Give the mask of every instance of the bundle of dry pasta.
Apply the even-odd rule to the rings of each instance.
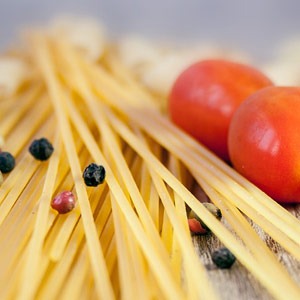
[[[106,53],[99,64],[88,59],[64,39],[36,32],[30,35],[27,52],[23,59],[33,72],[25,85],[13,96],[5,98],[0,104],[1,110],[0,133],[5,139],[3,149],[16,157],[16,166],[4,179],[0,192],[0,237],[3,248],[0,258],[1,299],[173,299],[218,299],[219,295],[195,251],[187,220],[187,209],[192,209],[205,224],[270,293],[276,299],[300,299],[300,288],[253,228],[247,220],[252,220],[298,260],[300,260],[300,221],[194,140],[174,126],[160,111],[160,100],[145,89],[120,62],[116,55]],[[54,151],[48,162],[35,160],[28,151],[32,139],[45,137],[54,143]],[[51,199],[62,191],[73,191],[78,203],[69,214],[59,214],[50,207]],[[82,177],[83,168],[93,162],[104,167],[106,174],[104,183],[96,187],[88,187]],[[227,225],[215,218],[191,192],[192,182],[200,186],[212,202],[221,210]]]

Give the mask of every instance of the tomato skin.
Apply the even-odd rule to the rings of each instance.
[[[252,93],[257,90],[273,84],[268,78],[260,72],[248,66],[224,60],[206,60],[197,63],[191,66],[182,73],[175,82],[171,91],[169,98],[169,110],[172,121],[177,125],[197,139],[222,158],[228,161],[229,157],[227,147],[227,142],[229,125],[233,114],[240,103]]]
[[[277,201],[283,203],[291,203],[300,202],[300,94],[300,88],[292,87],[267,87],[253,94],[240,105],[233,117],[230,127],[228,141],[229,151],[230,157],[234,167],[243,175]]]

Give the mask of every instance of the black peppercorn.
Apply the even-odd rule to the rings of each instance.
[[[45,138],[41,138],[41,139],[34,140],[30,146],[29,150],[30,152],[33,156],[35,158],[38,160],[44,161],[48,159],[52,154],[54,150],[54,149],[51,143]]]
[[[236,259],[234,255],[226,248],[222,248],[217,250],[212,254],[212,260],[217,267],[223,269],[229,268],[232,266]]]
[[[8,152],[1,152],[0,155],[0,171],[3,173],[7,173],[11,171],[15,166],[15,160],[13,156]]]
[[[105,169],[102,165],[98,165],[94,163],[92,163],[88,166],[87,166],[83,173],[83,177],[86,185],[89,186],[97,186],[103,182],[105,178],[106,173]]]

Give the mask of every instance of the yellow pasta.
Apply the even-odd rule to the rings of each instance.
[[[38,53],[38,58],[49,86],[48,86],[55,109],[60,125],[61,132],[66,150],[68,154],[68,158],[74,179],[76,177],[75,185],[81,209],[82,217],[87,239],[93,270],[96,280],[97,291],[104,299],[114,299],[114,296],[105,265],[103,254],[97,241],[96,229],[95,228],[86,191],[84,187],[84,183],[80,176],[81,172],[79,163],[71,132],[70,126],[60,104],[59,97],[61,100],[61,92],[55,79],[52,67],[49,63],[47,56],[45,41],[41,40],[41,42],[36,45],[41,49]]]
[[[35,285],[32,281],[37,279],[34,275],[37,271],[40,261],[40,254],[45,235],[47,228],[47,220],[50,203],[54,188],[59,163],[61,148],[59,135],[57,133],[56,141],[55,145],[57,150],[51,158],[47,172],[44,185],[42,194],[39,202],[39,206],[37,214],[37,219],[34,227],[33,232],[28,248],[28,257],[25,265],[21,289],[19,294],[18,299],[29,299],[33,298]],[[28,284],[30,280],[32,284]]]
[[[194,248],[189,228],[187,210],[192,209],[221,241],[270,293],[276,300],[300,299],[300,288],[246,219],[251,219],[284,248],[300,261],[300,221],[197,142],[173,125],[164,115],[165,101],[145,89],[112,51],[106,51],[100,62],[89,62],[80,52],[65,40],[47,36],[41,32],[33,32],[28,39],[29,51],[24,49],[20,59],[25,59],[31,70],[25,85],[13,95],[0,101],[0,133],[5,139],[4,149],[16,157],[16,167],[5,177],[0,189],[0,240],[5,247],[0,258],[0,282],[6,282],[0,290],[0,298],[4,300],[14,299],[27,300],[77,299],[84,300],[143,299],[174,300],[219,299],[218,295]],[[32,141],[42,137],[55,141],[53,154],[48,162],[39,162],[27,151]],[[79,204],[70,212],[64,216],[50,208],[51,198],[63,191],[72,191]],[[221,209],[224,218],[230,226],[230,231],[206,209],[190,191],[195,180],[213,203]],[[103,165],[106,172],[105,182],[98,187],[87,187],[82,176],[84,168],[92,162]]]
[[[171,175],[163,165],[158,161],[155,158],[139,141],[118,119],[108,110],[106,110],[108,116],[120,134],[124,136],[128,143],[146,160],[160,175],[185,201],[204,221],[210,227],[229,249],[231,249],[240,260],[248,268],[257,276],[259,277],[261,281],[265,283],[268,288],[273,294],[282,299],[286,296],[281,287],[279,288],[281,293],[280,295],[277,287],[273,285],[271,280],[265,276],[263,271],[260,267],[236,241],[218,222],[205,209],[186,189],[184,186],[180,185],[178,181],[173,177]],[[295,284],[293,289],[288,289],[287,291],[292,293],[291,297],[297,297],[296,295],[300,292]]]

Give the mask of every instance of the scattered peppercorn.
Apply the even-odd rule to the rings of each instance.
[[[202,227],[200,223],[197,219],[193,218],[194,219],[188,219],[188,222],[189,228],[192,234],[199,235],[206,234],[207,232],[207,230]]]
[[[71,211],[75,207],[76,201],[75,203],[75,198],[72,192],[68,191],[64,191],[59,194],[52,200],[51,207],[57,211],[58,211],[59,214],[65,214]]]
[[[105,169],[102,165],[98,165],[94,163],[91,163],[91,164],[87,166],[83,173],[83,178],[87,186],[93,186],[93,187],[97,186],[103,182],[105,178],[106,173]]]
[[[210,231],[209,230],[209,229],[205,224],[192,209],[189,214],[189,220],[188,220],[190,231],[195,234],[205,234]],[[214,204],[207,202],[203,203],[202,203],[217,219],[221,219],[222,215],[220,209],[217,208]]]
[[[42,139],[37,139],[32,142],[29,149],[30,152],[33,156],[35,158],[38,160],[43,161],[47,160],[52,154],[54,150],[54,149],[51,143],[45,138],[40,138]]]
[[[222,216],[221,210],[212,203],[208,202],[204,202],[203,204],[210,212],[211,213],[219,220],[223,217]],[[201,219],[200,220],[201,226],[206,229],[209,230],[209,229]]]
[[[0,152],[0,171],[3,173],[7,173],[11,171],[15,166],[15,160],[13,156],[8,152]]]
[[[212,260],[217,267],[221,269],[226,269],[231,267],[236,260],[236,257],[226,248],[222,248],[217,250],[212,254]]]

